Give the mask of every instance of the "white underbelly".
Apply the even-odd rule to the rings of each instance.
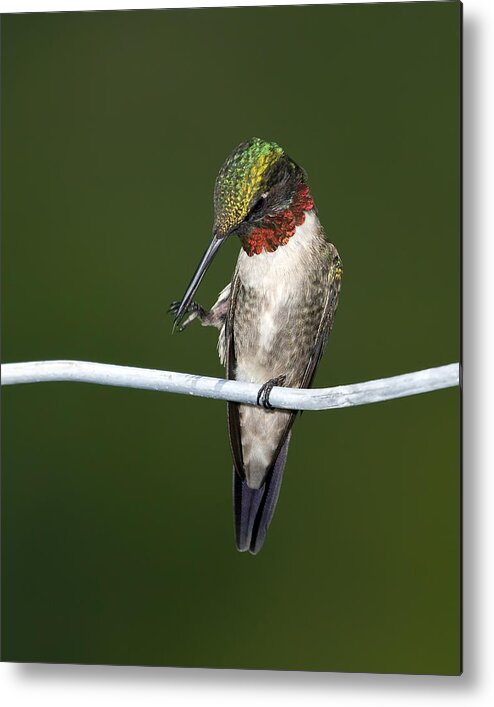
[[[263,304],[257,313],[252,323],[248,346],[240,348],[237,352],[236,378],[241,381],[263,383],[272,378],[280,375],[282,371],[278,371],[276,364],[278,344],[283,331],[289,324],[289,317],[286,305],[286,292],[281,292],[282,288],[273,288],[272,292],[267,294],[263,300]]]
[[[310,270],[317,264],[313,253],[320,248],[320,224],[314,212],[310,212],[302,225],[297,228],[295,233],[286,245],[278,247],[274,252],[264,252],[250,257],[242,250],[240,254],[237,267],[239,276],[243,286],[254,294],[255,299],[259,301],[259,310],[252,321],[249,342],[244,351],[237,351],[236,370],[236,378],[241,381],[262,383],[287,371],[277,368],[277,348],[281,333],[290,325],[290,310],[295,309],[303,297],[306,284],[310,279]]]

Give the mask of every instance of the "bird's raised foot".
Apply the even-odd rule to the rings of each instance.
[[[273,406],[270,404],[269,399],[272,389],[276,386],[283,386],[286,380],[286,375],[283,374],[275,378],[269,380],[261,386],[258,392],[257,399],[257,405],[264,407],[265,410],[274,410]]]
[[[187,306],[186,312],[189,316],[178,326],[178,331],[183,332],[186,327],[196,318],[198,317],[201,319],[205,316],[206,312],[198,303],[192,302]],[[176,315],[180,308],[181,302],[179,301],[173,301],[170,305],[168,309],[168,313],[175,317],[175,324],[176,322]]]

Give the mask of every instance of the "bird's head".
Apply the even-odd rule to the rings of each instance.
[[[236,147],[222,166],[216,180],[214,195],[214,208],[215,212],[213,236],[220,239],[232,234],[240,235],[252,224],[258,223],[268,214],[274,214],[288,207],[298,184],[303,177],[303,172],[287,155],[277,143],[265,141],[259,138],[252,138]]]
[[[300,191],[305,179],[305,173],[284,151],[277,143],[265,141],[259,138],[252,138],[237,146],[225,161],[217,177],[214,192],[214,221],[212,239],[182,299],[175,317],[176,323],[183,317],[206,271],[223,242],[231,235],[237,235],[243,239],[267,218],[275,218],[289,209],[294,201],[300,198]]]

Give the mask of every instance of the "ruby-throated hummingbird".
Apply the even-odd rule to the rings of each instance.
[[[276,385],[304,388],[310,387],[332,326],[340,288],[342,266],[336,248],[326,240],[306,180],[306,173],[275,143],[253,138],[238,146],[229,156],[218,174],[214,192],[215,215],[212,239],[181,301],[173,303],[170,308],[181,331],[196,317],[205,326],[216,326],[220,331],[218,350],[228,378],[261,384],[257,406],[228,403],[228,426],[234,465],[233,486],[236,542],[238,550],[256,554],[261,548],[278,499],[292,427],[297,412],[273,409],[269,402],[270,390]],[[208,311],[191,301],[212,259],[226,239],[233,235],[238,236],[242,246],[232,281],[220,294],[214,306]]]

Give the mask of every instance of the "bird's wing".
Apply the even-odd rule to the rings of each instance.
[[[332,244],[328,244],[330,265],[328,272],[328,283],[326,299],[319,325],[312,354],[302,377],[299,387],[304,388],[310,387],[333,325],[335,312],[337,307],[342,275],[342,265],[336,249]],[[229,310],[225,324],[225,346],[227,375],[228,379],[234,379],[235,373],[234,317],[236,301],[240,283],[238,274],[235,273],[231,286]],[[228,422],[230,442],[235,468],[241,479],[245,478],[242,448],[239,409],[239,403],[228,402]],[[267,470],[267,475],[271,472],[290,431],[298,411],[293,411],[288,418],[270,466]]]
[[[231,285],[229,308],[225,323],[225,359],[227,378],[231,380],[235,378],[235,364],[236,366],[234,339],[234,315],[240,282],[237,271],[235,273]],[[228,424],[230,443],[235,469],[243,480],[245,476],[240,429],[239,404],[230,401],[227,406]]]
[[[334,317],[338,304],[339,294],[341,286],[341,280],[343,271],[342,264],[336,249],[332,244],[329,244],[330,248],[329,256],[330,264],[328,275],[328,287],[326,301],[320,322],[313,352],[311,356],[300,385],[299,388],[309,388],[311,385],[331,331],[334,321]]]

